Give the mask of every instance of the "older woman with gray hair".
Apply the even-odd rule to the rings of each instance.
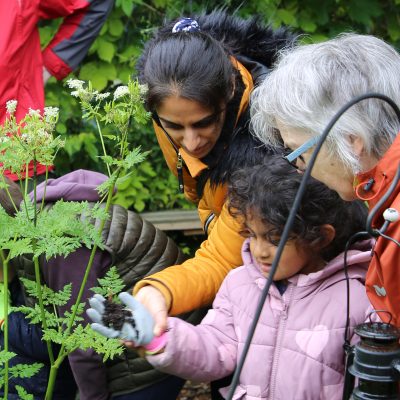
[[[301,171],[306,168],[319,137],[335,113],[353,98],[371,92],[378,92],[391,98],[396,104],[400,104],[400,56],[393,47],[373,36],[350,34],[345,34],[322,43],[299,46],[283,52],[274,69],[253,93],[251,110],[253,132],[264,142],[270,144],[282,144],[292,152],[285,158]],[[393,109],[384,101],[377,99],[368,99],[360,102],[349,109],[332,128],[316,159],[311,175],[337,192],[345,200],[361,199],[367,201],[370,208],[374,207],[387,191],[395,176],[400,159],[400,123]],[[379,236],[374,251],[374,255],[367,274],[367,293],[375,309],[386,310],[392,314],[392,322],[400,327],[400,248],[391,241]],[[373,227],[381,227],[383,222],[382,213],[388,206],[400,210],[400,183],[373,219]],[[400,223],[391,223],[385,234],[400,242]]]

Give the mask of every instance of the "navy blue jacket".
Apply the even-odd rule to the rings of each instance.
[[[37,374],[30,378],[9,378],[9,391],[8,400],[17,400],[19,397],[15,388],[16,385],[22,386],[27,392],[33,395],[35,400],[44,400],[50,369],[50,364],[47,351],[46,343],[41,340],[42,335],[41,326],[29,323],[22,312],[12,312],[9,316],[9,351],[18,354],[10,360],[9,365],[11,366],[19,364],[30,364],[37,362],[44,364]],[[66,358],[58,370],[53,399],[56,400],[74,400],[77,388],[67,359]],[[23,304],[24,300],[21,287],[17,279],[14,279],[10,285],[11,301],[11,306],[18,306]],[[4,336],[3,331],[0,331],[0,348],[4,348]],[[53,345],[54,354],[58,354],[59,346]],[[4,396],[1,388],[0,393],[0,397]]]

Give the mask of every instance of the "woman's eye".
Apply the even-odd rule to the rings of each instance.
[[[168,123],[170,124],[166,124],[165,129],[175,130],[179,130],[183,128],[181,127],[183,126],[174,124]]]

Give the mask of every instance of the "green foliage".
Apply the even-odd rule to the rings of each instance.
[[[222,7],[243,17],[259,14],[265,22],[270,23],[274,26],[287,25],[293,28],[294,32],[301,34],[304,41],[323,40],[344,31],[353,31],[378,35],[396,45],[400,45],[400,1],[374,0],[266,0],[262,1],[254,0],[227,0],[223,1],[209,0],[205,3],[200,1],[168,0],[116,0],[114,8],[83,64],[75,73],[79,79],[92,81],[94,89],[98,91],[109,90],[128,82],[130,76],[135,74],[135,64],[147,39],[155,27],[160,26],[165,18],[174,18],[194,12]],[[150,125],[144,128],[137,129],[136,123],[131,123],[129,133],[132,143],[146,151],[150,151],[147,162],[139,165],[137,173],[128,176],[126,180],[117,182],[118,192],[114,198],[117,203],[140,212],[174,208],[190,207],[189,203],[178,193],[176,179],[168,170]],[[57,176],[75,169],[83,168],[107,172],[98,158],[102,151],[100,145],[95,138],[95,126],[81,119],[81,110],[66,93],[61,83],[57,83],[52,78],[46,87],[46,104],[62,108],[63,112],[57,123],[56,129],[65,141],[65,147],[61,149],[55,163]],[[59,21],[53,21],[44,24],[41,28],[41,37],[43,46],[47,43],[58,27]]]
[[[90,248],[95,244],[101,248],[103,247],[100,235],[95,227],[91,224],[87,224],[82,217],[89,218],[94,218],[92,211],[94,211],[97,218],[100,215],[97,209],[90,208],[87,202],[69,202],[59,201],[50,208],[44,208],[36,217],[36,224],[31,223],[34,218],[34,207],[29,197],[26,197],[26,207],[17,213],[15,217],[10,217],[0,206],[0,248],[10,250],[10,257],[13,258],[23,254],[33,254],[36,258],[44,254],[47,259],[59,255],[66,256],[84,244],[86,247]]]
[[[91,348],[104,354],[104,359],[123,353],[122,347],[117,340],[108,340],[93,332],[90,327],[81,325],[85,304],[81,301],[89,272],[97,249],[103,249],[101,236],[110,207],[115,184],[122,173],[132,169],[145,158],[146,154],[141,152],[139,147],[131,149],[128,140],[129,123],[143,124],[149,115],[144,109],[142,97],[147,88],[135,81],[117,87],[114,93],[99,93],[91,83],[78,80],[70,80],[66,82],[73,91],[71,95],[78,98],[83,111],[82,118],[91,121],[96,127],[102,152],[101,158],[106,168],[109,179],[97,189],[102,199],[93,206],[87,202],[65,202],[61,200],[49,206],[45,205],[45,200],[38,201],[36,171],[34,167],[32,200],[27,194],[28,188],[27,178],[21,186],[24,192],[22,206],[14,204],[4,177],[4,169],[9,169],[22,179],[27,175],[28,163],[32,162],[35,167],[39,161],[46,166],[51,165],[57,152],[64,144],[60,137],[53,138],[53,134],[58,117],[58,108],[46,107],[43,116],[36,110],[31,110],[18,124],[15,117],[17,103],[14,99],[7,102],[7,117],[0,131],[1,188],[14,207],[16,216],[11,217],[0,206],[0,255],[2,262],[5,294],[8,290],[8,270],[10,258],[26,255],[32,259],[35,272],[35,281],[22,280],[29,295],[37,300],[33,307],[23,306],[12,309],[23,312],[32,324],[40,324],[49,355],[50,373],[45,398],[51,400],[58,368],[66,356],[74,350]],[[83,245],[91,249],[90,257],[71,309],[60,315],[58,310],[69,303],[71,295],[71,284],[56,292],[41,283],[40,262],[44,255],[47,259],[59,256],[66,257]],[[5,334],[4,368],[1,377],[4,387],[5,398],[7,398],[9,377],[31,377],[35,368],[22,365],[9,366],[8,340]],[[6,317],[4,325],[8,330],[8,301],[3,304],[2,314]],[[55,357],[51,343],[60,344],[59,354]],[[113,150],[109,154],[106,148],[107,141],[113,142]],[[107,284],[111,284],[114,277],[109,275]],[[21,388],[21,395],[28,398],[28,394]],[[47,172],[44,189],[46,190]],[[109,129],[107,134],[103,128]]]
[[[16,389],[18,394],[20,398],[20,399],[25,400],[34,400],[34,396],[30,394],[27,393],[24,388],[18,385],[16,385]]]
[[[98,278],[99,286],[90,289],[94,292],[101,295],[106,298],[111,295],[115,297],[119,293],[124,289],[125,285],[123,281],[119,276],[117,272],[117,268],[114,266],[107,271],[106,275],[102,278]]]
[[[34,363],[30,364],[19,364],[9,368],[8,372],[10,378],[29,378],[33,376],[42,368],[43,364],[39,363]],[[7,352],[0,349],[0,389],[5,385],[4,379],[5,371],[4,367],[5,363],[13,358],[16,354],[11,352]],[[32,397],[21,388],[23,391],[20,393],[18,389],[17,389],[21,399],[31,399]]]

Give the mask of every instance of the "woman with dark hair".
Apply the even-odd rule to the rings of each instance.
[[[152,113],[155,132],[169,168],[177,176],[180,188],[189,200],[197,204],[200,218],[207,237],[193,258],[145,278],[136,285],[134,291],[140,301],[149,308],[155,320],[155,334],[160,335],[166,327],[168,313],[175,315],[211,304],[224,278],[229,271],[241,264],[241,247],[244,239],[240,236],[240,225],[229,215],[226,205],[227,183],[232,173],[241,167],[257,164],[272,150],[250,135],[248,128],[249,116],[248,112],[249,96],[252,89],[268,72],[273,63],[278,51],[293,41],[293,36],[285,29],[274,30],[261,24],[258,17],[245,20],[229,15],[223,11],[215,11],[209,14],[202,14],[194,18],[184,18],[167,24],[158,30],[146,46],[137,66],[140,81],[148,86],[146,102],[148,110]]]

